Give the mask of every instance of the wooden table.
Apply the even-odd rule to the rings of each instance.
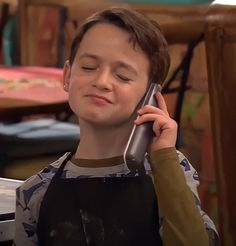
[[[16,119],[23,116],[34,114],[40,114],[49,113],[56,114],[56,113],[69,110],[69,107],[67,103],[67,93],[63,90],[62,79],[62,69],[34,67],[0,67],[0,120],[12,119]]]

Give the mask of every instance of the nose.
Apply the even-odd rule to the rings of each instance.
[[[97,75],[93,81],[92,85],[97,88],[101,90],[103,90],[110,91],[112,88],[112,84],[111,80],[112,78],[111,74],[108,68],[103,68],[105,69],[100,69]]]

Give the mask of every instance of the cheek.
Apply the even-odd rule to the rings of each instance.
[[[78,100],[78,99],[82,93],[83,94],[86,90],[86,89],[88,86],[88,82],[84,80],[79,79],[81,78],[74,77],[74,78],[70,80],[69,89],[69,99],[74,100]]]
[[[74,79],[70,81],[70,83],[68,93],[68,97],[69,103],[73,111],[75,110],[79,110],[77,109],[78,105],[80,96],[83,92],[83,87],[79,82],[79,81]]]
[[[136,91],[134,98],[135,102],[135,107],[140,107],[142,99],[144,98],[145,94],[147,91],[146,87],[144,87],[140,88],[140,89]]]
[[[127,94],[129,95],[126,100],[126,102],[124,102],[126,106],[125,106],[123,110],[127,111],[125,112],[129,111],[129,113],[133,113],[134,111],[134,113],[140,108],[141,104],[142,103],[140,103],[145,93],[144,89],[143,91],[138,91],[135,93],[131,93]]]
[[[75,76],[71,78],[70,81],[70,85],[71,91],[74,89],[82,87],[81,86],[81,81],[84,81],[79,78]]]

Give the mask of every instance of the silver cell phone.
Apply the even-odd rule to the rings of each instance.
[[[153,122],[147,122],[138,126],[134,125],[127,143],[123,157],[125,162],[130,170],[130,171],[134,172],[138,171],[143,168],[143,164],[145,155],[147,151],[148,146],[150,143],[154,135],[154,133],[152,129],[153,125]],[[159,90],[160,92],[160,87],[159,85],[155,83],[151,83],[141,103],[141,108],[145,105],[152,105],[157,107],[157,101],[155,97],[155,95]]]

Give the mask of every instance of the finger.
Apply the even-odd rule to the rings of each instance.
[[[161,135],[161,131],[160,124],[159,125],[158,121],[154,121],[153,127],[153,131],[155,132],[156,137],[159,137]]]
[[[171,127],[177,126],[176,120],[175,122],[172,118],[166,116],[166,115],[149,114],[142,114],[144,115],[138,116],[138,118],[133,122],[138,125],[139,125],[146,122],[152,121],[155,122],[153,121],[158,121],[160,125],[167,125]]]
[[[138,125],[142,124],[146,122],[152,122],[156,121],[159,122],[160,126],[166,124],[170,124],[173,120],[171,118],[167,118],[165,115],[149,114],[144,114],[140,116],[133,122]]]
[[[160,92],[157,92],[156,95],[155,95],[158,102],[158,107],[162,110],[168,115],[169,115],[166,103],[165,102],[164,98]]]
[[[166,115],[166,112],[165,112],[159,108],[151,105],[146,105],[144,106],[140,109],[137,111],[138,115],[140,115],[140,116],[144,114],[150,113],[155,114]]]
[[[152,125],[153,131],[154,131],[156,136],[159,136],[161,132],[166,131],[164,130],[173,131],[177,131],[177,123],[173,120],[171,118],[167,118],[166,116],[151,114],[146,114],[139,117],[139,118],[135,120],[135,124],[138,125],[149,122],[153,122],[153,127]]]

